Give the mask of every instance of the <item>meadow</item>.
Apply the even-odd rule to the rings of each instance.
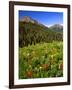
[[[61,41],[57,42],[59,41],[54,41],[50,43],[42,42],[44,43],[38,43],[34,45],[34,44],[26,46],[27,47],[20,47],[19,50],[19,79],[23,79],[34,78],[43,78],[58,77],[62,77],[63,75],[63,42]]]

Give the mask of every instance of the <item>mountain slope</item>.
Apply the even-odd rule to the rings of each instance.
[[[45,26],[37,21],[32,19],[32,18],[25,16],[27,17],[25,17],[19,21],[19,46],[21,47],[30,45],[34,44],[35,46],[36,43],[47,42],[52,42],[53,40],[57,40],[61,41],[62,39],[62,34],[58,32],[56,32]]]
[[[24,17],[20,19],[20,22],[24,22],[29,23],[29,22],[34,23],[39,23],[37,21],[28,16],[24,16]]]
[[[56,32],[61,32],[62,34],[63,30],[63,26],[59,24],[54,24],[56,25],[51,26],[50,29]]]

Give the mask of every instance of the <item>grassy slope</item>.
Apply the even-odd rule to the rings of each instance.
[[[19,77],[20,79],[29,78],[39,78],[54,77],[61,77],[63,74],[63,43],[61,42],[54,42],[52,43],[47,43],[32,45],[27,47],[21,48],[19,50]]]

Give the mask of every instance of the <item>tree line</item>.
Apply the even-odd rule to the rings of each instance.
[[[35,46],[36,43],[40,43],[47,42],[48,43],[54,41],[62,41],[63,39],[63,34],[59,32],[55,32],[48,28],[44,26],[37,24],[33,23],[35,24],[28,22],[30,23],[20,22],[19,23],[19,47],[22,47],[34,44]]]

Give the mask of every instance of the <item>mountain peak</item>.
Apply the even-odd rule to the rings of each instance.
[[[63,26],[60,24],[53,24],[55,25],[51,26],[51,28],[54,28],[63,29]]]
[[[63,30],[63,26],[60,24],[55,24],[49,28],[53,30],[53,31],[62,32]]]
[[[26,16],[25,16],[21,18],[20,21],[25,22],[29,22],[30,21],[30,17]]]
[[[55,24],[54,27],[62,28],[63,26],[60,24]]]
[[[28,22],[35,23],[39,23],[37,21],[28,16],[24,16],[21,20],[20,18],[20,21],[23,22],[30,23]]]

